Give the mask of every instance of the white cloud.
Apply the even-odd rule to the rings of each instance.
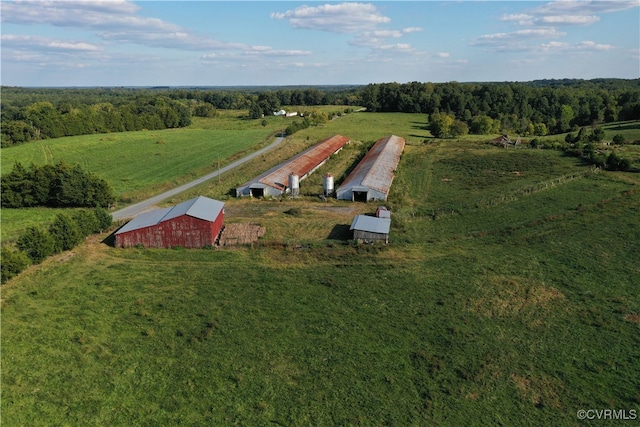
[[[261,49],[266,47],[262,47],[259,49],[252,52],[258,53],[264,56],[308,56],[313,53],[310,51],[290,49],[292,50],[281,50],[273,49],[267,46],[266,49]],[[248,53],[253,53],[249,51]]]
[[[541,16],[566,15],[587,15],[591,14],[616,12],[633,8],[640,6],[640,0],[608,0],[604,1],[600,0],[560,0],[558,1],[553,1],[532,10],[532,13]]]
[[[410,34],[416,32],[420,32],[424,31],[424,29],[419,27],[408,27],[401,30],[403,34]]]
[[[105,29],[117,31],[128,30],[167,31],[178,31],[182,29],[178,26],[156,18],[149,18],[133,15],[139,10],[138,6],[131,2],[122,0],[107,1],[30,1],[3,2],[2,11],[2,21],[17,24],[47,24],[57,26],[96,29]]]
[[[540,49],[545,52],[550,53],[573,53],[586,52],[603,51],[615,49],[614,45],[596,43],[592,41],[583,41],[573,44],[565,42],[552,42],[541,44]]]
[[[49,25],[82,29],[92,32],[103,40],[123,44],[134,44],[157,48],[199,51],[227,51],[252,55],[279,56],[298,56],[311,55],[310,51],[286,49],[276,49],[218,40],[157,18],[140,16],[141,8],[133,2],[126,0],[98,1],[91,0],[71,1],[43,1],[21,0],[13,2],[2,2],[2,22],[26,25]],[[55,44],[32,38],[27,46],[28,40],[21,40],[22,48],[57,49],[87,49],[91,47],[98,49],[96,45],[83,44],[73,41],[59,41]],[[208,57],[203,60],[210,61],[213,57]],[[12,40],[14,45],[20,40]]]
[[[371,53],[390,52],[417,53],[417,50],[407,43],[389,43],[388,39],[398,39],[410,34],[423,31],[421,27],[407,27],[399,29],[382,28],[382,26],[391,22],[390,18],[383,15],[373,3],[342,3],[340,4],[326,4],[318,6],[301,6],[295,9],[282,12],[273,12],[270,18],[288,21],[293,28],[299,29],[323,31],[340,34],[354,34],[354,38],[347,43],[352,46],[369,48]]]
[[[576,44],[576,48],[582,50],[595,51],[610,50],[615,48],[613,45],[596,43],[592,41],[583,41]]]
[[[599,21],[600,21],[600,17],[593,15],[552,15],[540,18],[539,22],[544,24],[551,25],[590,25]]]
[[[497,52],[518,52],[527,51],[535,49],[533,42],[542,39],[550,39],[561,38],[567,34],[554,28],[530,28],[517,31],[484,35],[471,42],[471,46],[482,47],[490,51]]]
[[[506,21],[510,21],[515,22],[519,25],[524,25],[522,26],[531,25],[534,23],[535,16],[528,14],[521,13],[523,14],[515,14],[503,15],[499,20]]]
[[[450,57],[450,53],[448,52],[439,52],[434,55],[437,57],[442,58],[446,58]]]
[[[554,28],[541,28],[537,29],[525,29],[512,32],[497,33],[480,36],[471,45],[489,45],[501,43],[507,43],[528,40],[538,38],[555,38],[563,36],[567,34],[559,31]]]
[[[337,33],[353,33],[370,30],[381,24],[385,24],[390,22],[390,18],[384,16],[380,13],[375,5],[362,3],[343,3],[339,4],[327,4],[313,7],[305,5],[285,12],[277,12],[270,14],[273,19],[285,19],[295,28],[316,30]]]
[[[615,0],[599,1],[583,0],[579,1],[573,0],[559,0],[547,3],[542,6],[529,10],[525,13],[503,15],[499,20],[507,22],[514,22],[519,25],[526,26],[534,25],[547,26],[551,25],[558,26],[591,25],[601,20],[597,14],[616,12],[629,9],[640,6],[640,0],[622,1]]]
[[[550,51],[565,50],[570,47],[570,44],[566,42],[560,42],[552,41],[548,43],[544,43],[540,45],[541,48],[546,51]]]
[[[4,49],[11,48],[23,49],[28,48],[38,50],[52,50],[74,52],[95,52],[103,50],[99,46],[81,41],[75,41],[61,40],[52,38],[35,36],[13,35],[2,35],[0,38]]]
[[[499,19],[504,22],[512,23],[528,28],[515,31],[484,35],[472,41],[471,46],[482,46],[497,51],[539,51],[550,52],[564,50],[599,51],[613,49],[611,45],[586,42],[572,44],[551,40],[563,37],[568,33],[555,29],[561,27],[565,29],[574,26],[586,26],[594,24],[602,20],[598,14],[616,12],[633,8],[640,6],[640,0],[623,1],[617,0],[600,1],[584,0],[556,0],[521,13],[503,15]],[[548,41],[539,45],[533,44],[535,40],[545,37]]]
[[[397,38],[402,37],[403,33],[401,31],[397,30],[375,30],[375,31],[364,33],[366,35],[371,35],[376,37],[387,38]]]
[[[388,50],[404,52],[410,51],[414,50],[410,44],[400,43],[395,43],[397,44],[393,44],[383,45],[379,46],[378,49],[383,50]]]

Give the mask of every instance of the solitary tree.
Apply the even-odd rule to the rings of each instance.
[[[591,135],[590,140],[594,142],[602,142],[604,139],[606,132],[600,127],[596,127],[593,131]]]
[[[430,124],[430,130],[433,136],[437,138],[445,138],[451,136],[451,128],[454,122],[454,118],[448,114],[442,113],[435,113],[431,115]]]
[[[624,135],[620,134],[615,134],[617,135],[614,135],[612,140],[614,144],[624,144],[626,141]]]

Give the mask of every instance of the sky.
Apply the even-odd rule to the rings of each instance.
[[[486,1],[370,1],[348,2],[310,1],[225,1],[31,0],[0,1],[1,30],[1,85],[17,86],[187,86],[326,85],[421,82],[522,81],[564,78],[640,78],[640,0]]]

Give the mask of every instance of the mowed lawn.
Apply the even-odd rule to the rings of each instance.
[[[613,409],[640,412],[640,195],[638,174],[598,172],[557,151],[497,148],[481,142],[453,141],[420,142],[422,132],[408,115],[397,134],[413,136],[403,154],[388,204],[394,212],[390,246],[353,245],[331,227],[349,222],[354,213],[374,211],[376,204],[327,202],[309,195],[298,200],[238,200],[224,196],[226,183],[201,186],[200,194],[226,199],[228,220],[258,221],[267,227],[267,235],[257,247],[226,250],[186,250],[114,249],[100,242],[104,235],[30,269],[2,288],[2,425],[402,425],[581,425],[576,412],[581,409]],[[355,153],[345,150],[325,165],[324,170],[345,168]],[[372,131],[362,129],[357,144],[377,139]],[[338,130],[334,123],[351,123],[343,117],[327,125],[327,130]],[[300,217],[285,213],[293,207],[302,207]]]

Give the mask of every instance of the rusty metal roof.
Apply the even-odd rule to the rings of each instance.
[[[290,174],[296,174],[302,179],[318,167],[332,155],[338,151],[345,145],[350,142],[350,139],[341,135],[336,135],[319,142],[308,149],[300,153],[283,163],[261,175],[251,182],[256,183],[258,182],[278,189],[282,191],[288,186],[288,178]]]
[[[397,166],[405,144],[405,139],[394,135],[391,135],[387,137],[379,139],[340,186],[341,188],[352,187],[367,187],[388,194],[394,176],[394,172]]]

